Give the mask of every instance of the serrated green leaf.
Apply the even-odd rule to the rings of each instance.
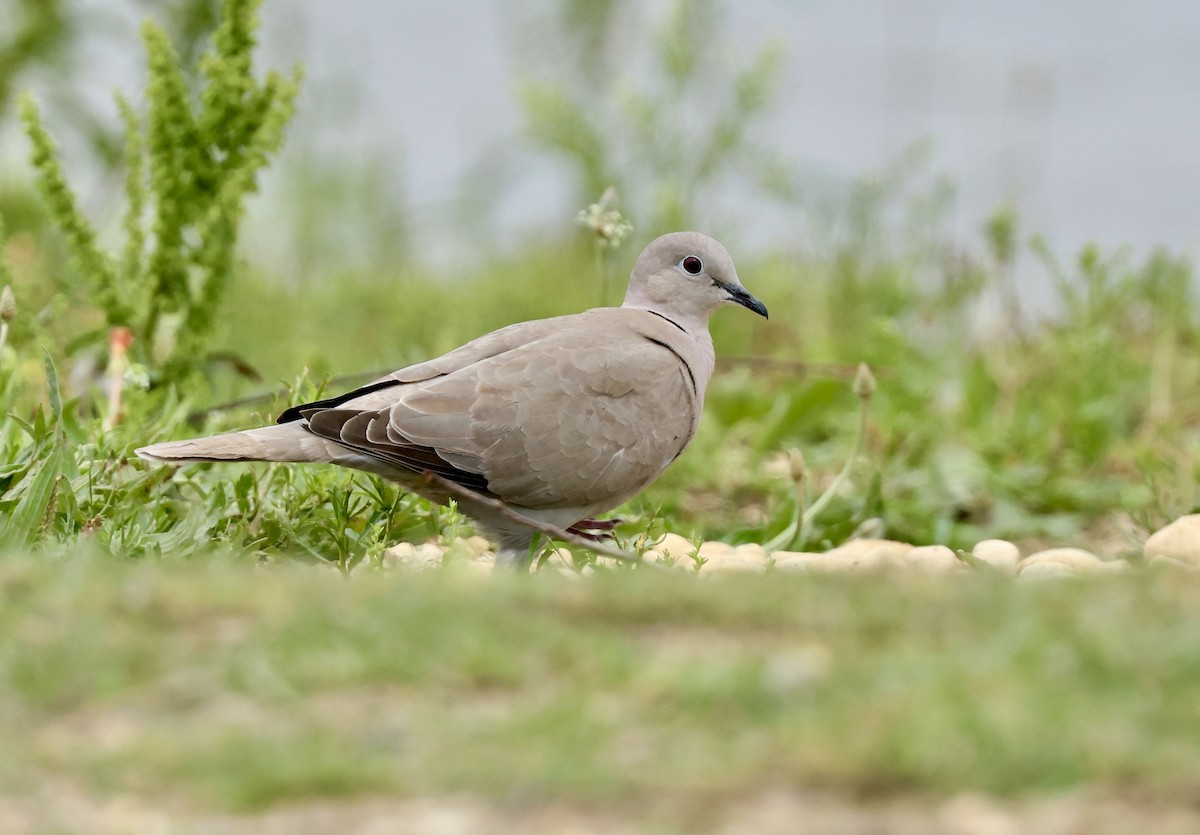
[[[41,463],[12,513],[5,522],[2,537],[5,544],[9,546],[30,545],[35,539],[53,496],[55,485],[61,474],[64,452],[62,444],[54,444],[47,456]]]

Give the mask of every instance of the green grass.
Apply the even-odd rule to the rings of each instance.
[[[818,787],[853,798],[942,797],[970,789],[1022,799],[1084,786],[1171,803],[1185,802],[1200,779],[1200,620],[1200,583],[1151,572],[1101,581],[1031,585],[976,578],[733,576],[714,580],[623,572],[578,583],[559,578],[478,580],[446,571],[424,574],[356,572],[350,579],[285,563],[262,569],[238,560],[120,562],[81,555],[59,563],[11,555],[0,568],[0,739],[0,794],[17,794],[46,779],[183,809],[250,811],[301,800],[466,793],[500,801],[552,797],[569,804],[631,807],[663,800],[724,806],[770,788]]]

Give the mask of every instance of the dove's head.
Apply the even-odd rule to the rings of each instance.
[[[706,327],[709,316],[718,307],[731,303],[741,305],[765,317],[767,308],[745,289],[739,279],[730,255],[718,241],[697,232],[677,232],[661,236],[649,244],[635,263],[623,306],[644,309],[663,315],[690,330],[694,327]]]

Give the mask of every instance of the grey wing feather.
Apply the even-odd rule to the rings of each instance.
[[[456,466],[444,458],[436,448],[390,437],[387,410],[364,412],[342,409],[327,409],[306,414],[306,428],[314,435],[332,440],[344,446],[416,476],[428,471],[478,492],[490,493],[487,480],[478,469],[468,469]]]
[[[402,384],[422,382],[449,374],[489,357],[504,353],[536,339],[553,330],[558,322],[568,316],[513,324],[482,336],[439,357],[402,368],[357,389],[329,398],[290,407],[277,418],[277,423],[286,423],[302,419],[304,411],[342,407],[360,410],[385,407],[396,399],[394,388]]]

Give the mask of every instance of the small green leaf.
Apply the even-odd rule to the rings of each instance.
[[[62,403],[57,374],[53,361],[47,350],[44,354],[44,359],[51,411],[53,416],[56,427],[61,426],[62,416]]]
[[[31,481],[4,526],[3,539],[6,545],[30,545],[36,536],[44,518],[54,493],[55,486],[61,473],[65,449],[61,443],[55,443],[32,477]]]
[[[35,442],[39,440],[37,431],[37,427],[33,424],[12,413],[8,413],[6,417],[11,420],[31,437]]]

